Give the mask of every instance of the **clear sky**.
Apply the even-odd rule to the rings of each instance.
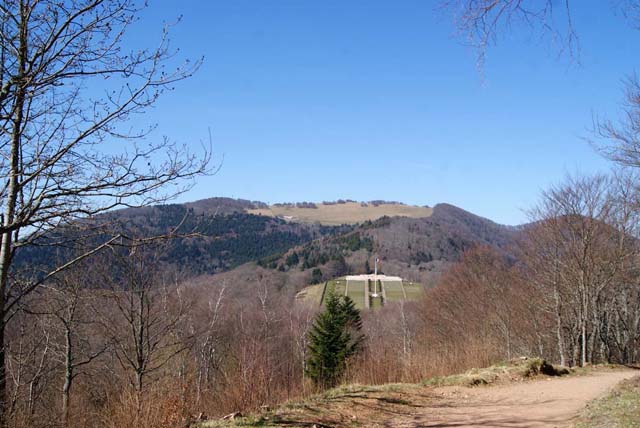
[[[477,70],[475,52],[457,39],[450,15],[437,9],[438,1],[372,0],[257,0],[153,1],[132,34],[143,44],[158,37],[161,22],[183,15],[183,21],[172,30],[174,43],[186,57],[206,57],[198,75],[182,83],[143,118],[160,124],[158,134],[193,145],[205,140],[211,127],[217,160],[224,154],[224,162],[217,175],[201,178],[194,189],[180,197],[180,202],[222,195],[268,202],[334,200],[339,198],[397,200],[421,206],[447,202],[507,225],[525,221],[523,210],[535,203],[542,189],[562,179],[567,172],[605,171],[610,167],[586,142],[593,115],[616,117],[622,97],[622,78],[635,70],[640,32],[610,10],[610,1],[574,1],[574,24],[581,38],[581,66],[559,57],[548,41],[521,33],[505,34],[489,52],[483,74]]]

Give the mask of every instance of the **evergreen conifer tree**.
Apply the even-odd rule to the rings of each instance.
[[[360,314],[352,299],[347,296],[340,297],[331,291],[326,298],[324,311],[318,315],[309,334],[309,352],[310,356],[307,362],[306,372],[316,384],[324,388],[332,387],[337,384],[344,372],[348,359],[360,350],[364,337],[360,332],[362,325]]]

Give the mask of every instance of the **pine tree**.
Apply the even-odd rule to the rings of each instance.
[[[341,304],[341,310],[345,320],[345,327],[351,335],[352,342],[351,345],[354,349],[354,354],[358,350],[364,340],[364,336],[359,333],[362,327],[362,321],[360,315],[360,311],[356,308],[353,300],[347,296],[343,296]]]
[[[314,270],[313,268],[311,281],[314,285],[315,284],[322,282],[322,273],[321,269],[317,268],[315,268]]]
[[[309,334],[309,350],[310,356],[307,362],[306,372],[315,383],[325,389],[336,385],[345,371],[347,360],[360,350],[364,337],[360,332],[362,325],[361,317],[352,300],[347,296],[340,297],[331,291],[326,298],[324,311],[318,315]]]

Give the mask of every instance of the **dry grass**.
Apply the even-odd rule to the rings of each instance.
[[[325,285],[323,282],[322,284],[318,284],[309,286],[298,292],[296,296],[296,300],[301,301],[308,303],[312,305],[319,305],[323,292]]]
[[[403,288],[406,295],[406,300],[416,300],[422,297],[425,291],[423,285],[418,283],[412,282],[403,282]]]
[[[572,373],[569,369],[559,366],[554,366],[539,358],[515,359],[512,362],[494,365],[489,367],[480,369],[476,368],[470,370],[463,374],[441,377],[436,377],[423,381],[422,384],[426,386],[474,386],[522,380],[534,377],[538,375],[557,376],[566,375]]]
[[[398,283],[389,282],[384,285],[386,290],[387,302],[391,303],[403,300],[417,300],[424,295],[424,287],[418,283],[404,283],[404,293],[402,286]],[[310,305],[315,305],[320,306],[324,288],[324,283],[309,286],[300,291],[295,298],[300,302],[304,302]],[[347,295],[353,300],[356,307],[362,311],[365,307],[364,300],[366,283],[363,281],[350,281]],[[327,291],[331,290],[338,295],[344,295],[345,291],[346,281],[342,278],[338,278],[327,282]],[[380,299],[371,299],[371,308],[380,308]]]
[[[398,216],[415,218],[430,217],[433,211],[432,208],[414,206],[399,204],[383,204],[376,206],[370,205],[362,207],[360,203],[354,202],[347,202],[349,203],[328,205],[322,204],[317,204],[317,208],[306,208],[275,206],[271,206],[266,209],[256,209],[248,210],[247,213],[277,217],[291,216],[291,221],[310,223],[318,223],[326,225],[354,224],[387,216],[391,217]]]
[[[202,424],[201,428],[228,427],[244,427],[248,426],[309,428],[314,427],[378,427],[380,414],[410,414],[418,408],[429,405],[439,397],[417,385],[399,384],[390,384],[380,386],[351,385],[333,389],[321,394],[315,395],[305,400],[287,403],[276,410],[265,412],[259,415],[240,417],[233,420],[221,421],[209,421]]]
[[[579,422],[575,425],[580,428],[605,428],[640,427],[640,376],[621,383],[612,393],[589,404],[581,416]]]

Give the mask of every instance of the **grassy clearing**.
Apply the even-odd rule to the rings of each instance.
[[[328,290],[326,291],[332,290],[336,295],[341,296],[345,295],[346,287],[346,281],[342,280],[337,280],[339,281],[333,280],[335,281],[329,281],[327,285],[328,286]],[[326,299],[326,294],[325,297]]]
[[[387,301],[388,303],[404,300],[406,295],[406,300],[416,300],[420,298],[424,292],[422,284],[405,282],[401,285],[395,282],[385,282],[384,287]],[[364,304],[366,281],[350,281],[347,294],[354,302],[357,308],[361,310],[365,308]],[[307,287],[298,293],[297,299],[312,304],[320,305],[324,284],[318,284]],[[327,291],[332,290],[339,295],[345,295],[346,281],[342,278],[337,278],[327,282]],[[380,297],[370,299],[371,308],[379,308],[381,305]],[[378,293],[381,293],[380,286],[378,284]],[[371,292],[373,292],[373,284],[371,284]]]
[[[315,285],[309,286],[301,291],[296,295],[296,299],[301,301],[305,301],[311,303],[319,304],[324,288],[324,284],[317,284]]]
[[[381,307],[382,305],[382,298],[379,294],[378,297],[371,297],[370,302],[370,306],[372,309],[376,309]]]
[[[317,204],[317,208],[307,208],[276,206],[271,206],[268,208],[247,210],[249,214],[264,215],[274,217],[285,217],[297,222],[316,223],[327,225],[354,224],[361,223],[368,220],[374,220],[386,216],[392,217],[397,216],[417,218],[428,217],[432,215],[433,210],[430,208],[398,204],[382,204],[378,206],[369,205],[362,207],[360,203],[354,202],[347,202],[349,203],[328,205],[322,204]]]
[[[397,282],[384,282],[384,286],[386,297],[389,302],[395,301],[399,301],[404,299],[404,294],[401,283]]]
[[[420,284],[411,282],[403,282],[404,290],[406,294],[407,300],[415,300],[421,297],[424,292],[424,287]]]
[[[365,297],[364,282],[360,282],[350,281],[349,284],[348,296],[354,301],[356,307],[361,310],[364,309],[364,299]]]
[[[580,428],[640,428],[640,376],[623,382],[611,393],[607,396],[596,400],[589,404],[581,416],[579,422],[575,425]]]

